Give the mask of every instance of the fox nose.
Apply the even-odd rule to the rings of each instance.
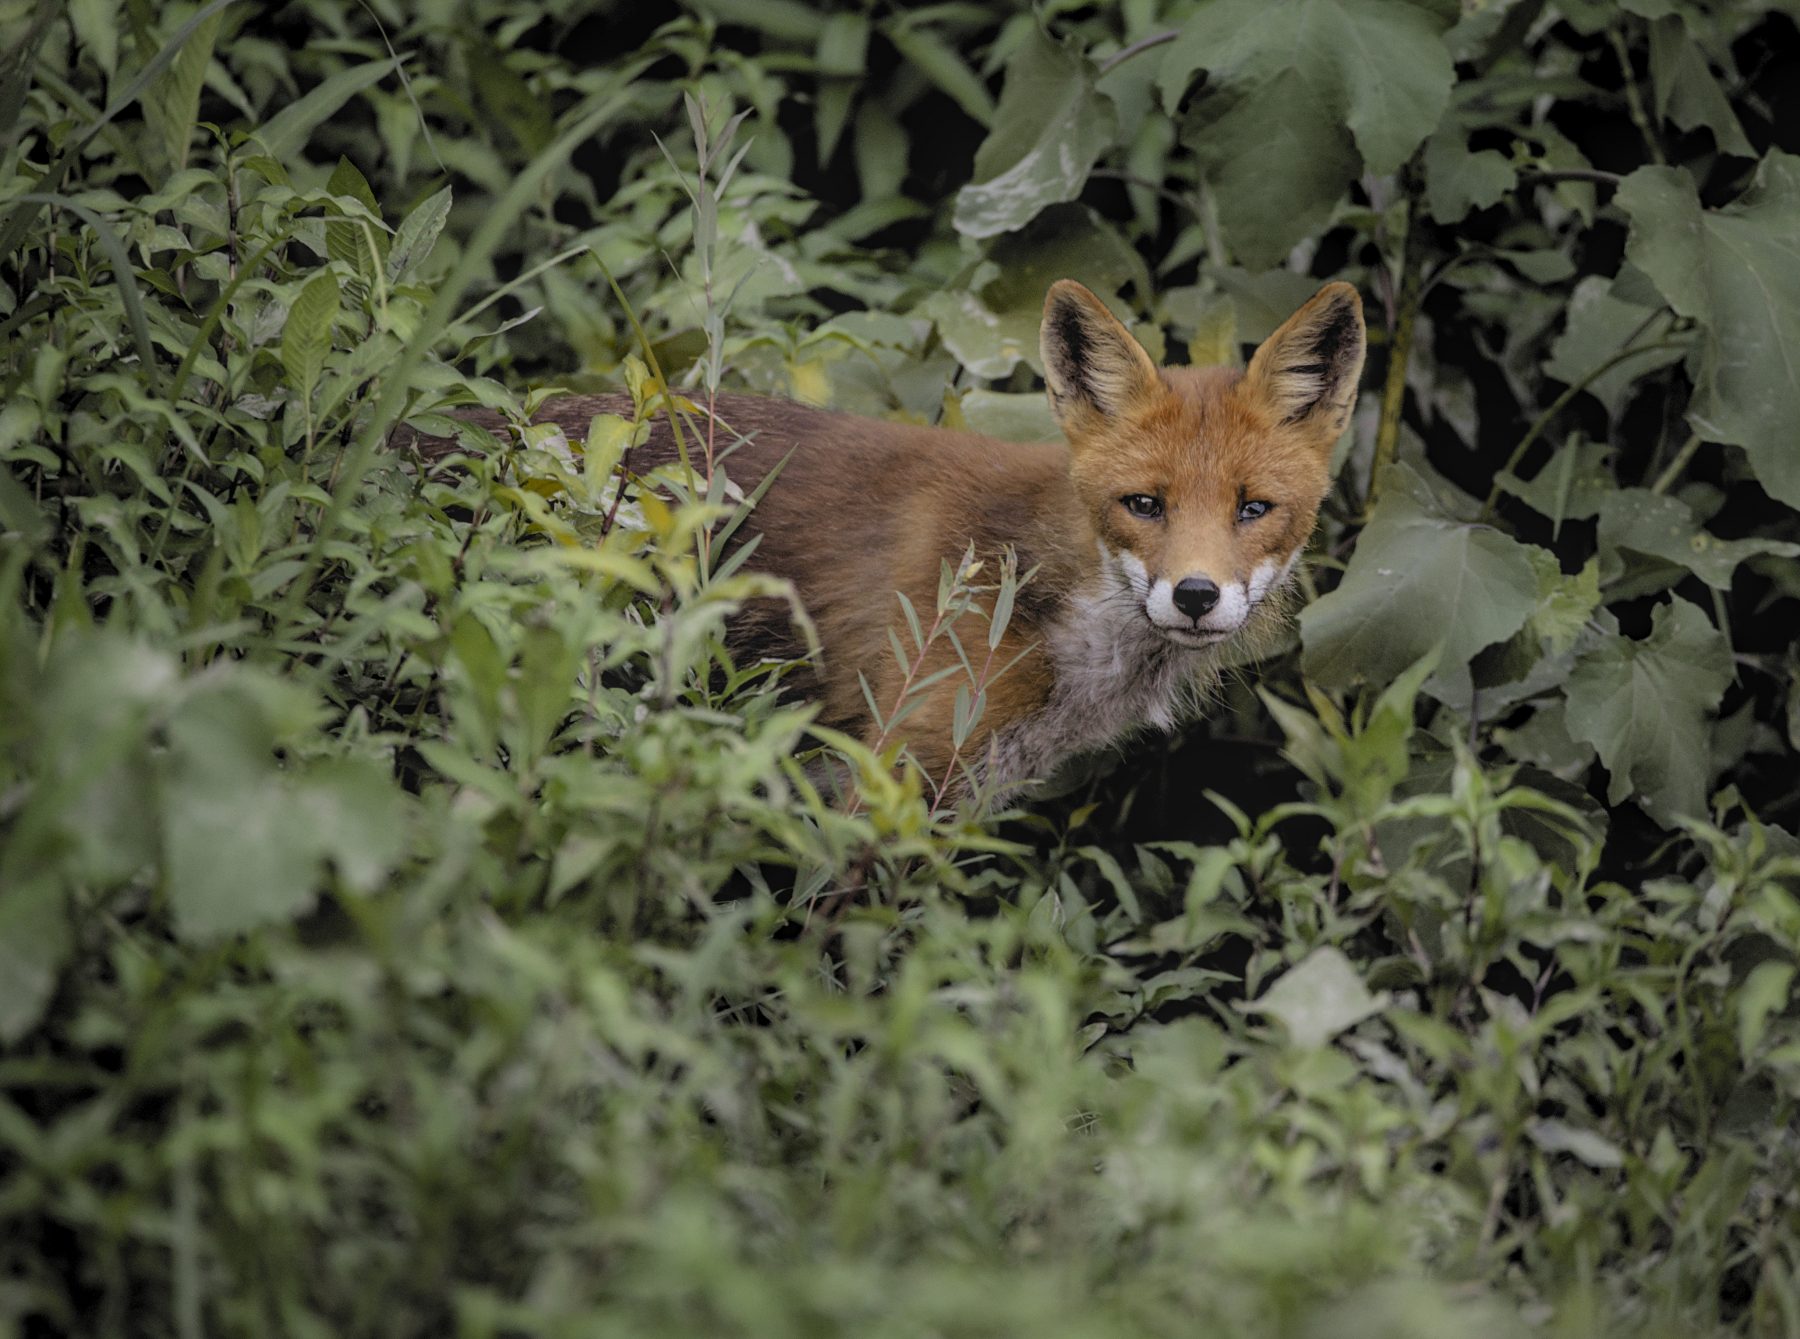
[[[1179,582],[1174,588],[1172,594],[1174,605],[1183,614],[1198,621],[1214,608],[1220,598],[1220,589],[1212,580],[1202,577],[1188,577]]]

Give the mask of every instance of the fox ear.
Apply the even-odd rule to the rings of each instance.
[[[1159,370],[1140,344],[1089,289],[1066,278],[1052,285],[1047,296],[1040,336],[1040,347],[1051,406],[1066,434],[1096,427],[1100,421],[1126,414],[1161,388]]]
[[[1330,447],[1344,431],[1355,403],[1365,356],[1366,340],[1360,295],[1349,283],[1337,282],[1326,285],[1258,348],[1245,374],[1248,391],[1262,398],[1282,424],[1303,425]]]

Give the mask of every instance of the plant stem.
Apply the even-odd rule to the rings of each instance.
[[[1123,48],[1101,62],[1097,68],[1096,75],[1102,77],[1124,62],[1143,52],[1175,40],[1179,35],[1179,30],[1166,30],[1143,38]]]
[[[1526,453],[1563,409],[1602,375],[1637,355],[1664,349],[1685,346],[1686,340],[1664,339],[1626,348],[1597,366],[1557,397],[1534,422],[1514,449],[1501,469],[1497,471],[1482,510],[1483,517],[1491,514],[1501,491],[1501,477],[1514,471]]]
[[[1702,439],[1698,433],[1693,433],[1687,440],[1652,484],[1650,490],[1654,494],[1664,494],[1669,490],[1702,444]]]
[[[1419,217],[1416,191],[1410,197],[1402,255],[1400,284],[1389,341],[1389,353],[1368,491],[1364,506],[1364,518],[1373,510],[1383,473],[1396,457],[1405,393],[1407,368],[1422,289],[1423,252],[1422,221]]]
[[[1634,72],[1629,50],[1619,26],[1609,28],[1608,36],[1620,66],[1630,115],[1643,138],[1654,163],[1664,165],[1666,160],[1643,100]]]

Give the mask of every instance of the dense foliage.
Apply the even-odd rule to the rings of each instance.
[[[1800,33],[1791,4],[1696,0],[1123,0],[1122,4],[552,0],[0,0],[0,1333],[1491,1336],[1800,1334],[1800,767]],[[717,534],[748,505],[709,450],[649,500],[621,482],[642,422],[598,420],[583,450],[537,427],[436,468],[382,446],[392,425],[479,403],[521,421],[550,387],[630,386],[649,416],[664,385],[745,387],[913,420],[1045,433],[1034,333],[1045,286],[1068,274],[1106,294],[1159,357],[1230,362],[1329,277],[1365,293],[1375,347],[1293,639],[1181,740],[1152,739],[1009,815],[972,814],[930,780],[813,728],[772,667],[727,664],[719,632],[759,580],[718,559]],[[820,517],[821,544],[854,542],[855,517]]]

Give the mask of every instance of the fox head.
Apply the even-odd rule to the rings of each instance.
[[[1050,403],[1070,446],[1072,484],[1096,527],[1110,594],[1136,601],[1153,629],[1176,646],[1201,647],[1233,637],[1288,576],[1315,524],[1318,508],[1329,487],[1329,458],[1354,406],[1366,349],[1360,296],[1345,282],[1329,283],[1262,344],[1243,373],[1224,368],[1161,368],[1090,290],[1066,279],[1049,290],[1040,334]]]

